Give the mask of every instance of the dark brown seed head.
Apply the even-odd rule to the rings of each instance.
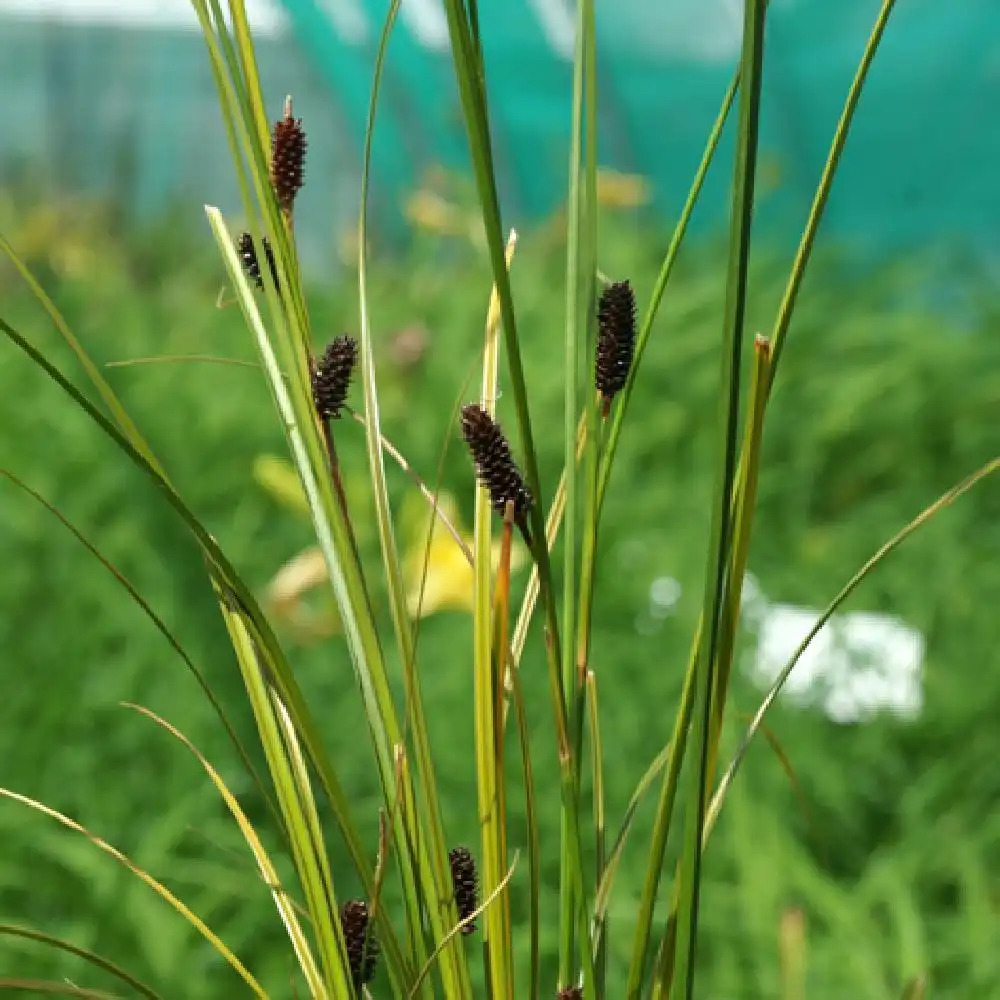
[[[340,919],[350,968],[356,992],[373,978],[380,951],[380,946],[371,927],[368,906],[363,900],[350,900],[341,906]]]
[[[449,859],[457,909],[461,920],[465,920],[475,912],[478,906],[478,879],[475,861],[470,851],[465,846],[457,846],[449,851]],[[462,933],[468,935],[475,931],[475,922],[471,920],[462,926]]]
[[[301,118],[295,120],[287,110],[285,116],[273,125],[272,137],[271,180],[277,199],[283,209],[289,210],[304,181],[304,165],[307,145],[307,141]]]
[[[595,366],[595,385],[607,404],[624,387],[632,364],[635,339],[635,297],[628,280],[612,284],[605,289],[600,298],[598,309],[598,331]]]
[[[583,991],[581,987],[577,986],[572,986],[560,990],[557,995],[556,1000],[583,1000]]]
[[[250,280],[254,282],[259,289],[263,289],[263,282],[255,246],[250,233],[244,232],[239,237],[237,249],[245,272]]]
[[[254,282],[259,290],[263,288],[263,279],[258,256],[254,242],[250,233],[244,231],[239,238],[237,248],[245,271],[250,280]],[[277,269],[272,249],[267,238],[262,236],[262,244],[265,256],[275,289],[279,288]]]
[[[319,417],[324,420],[338,418],[343,407],[357,358],[357,342],[347,334],[335,338],[327,347],[315,367],[312,376],[312,387],[314,404]]]
[[[480,404],[469,404],[463,407],[461,419],[463,435],[473,457],[480,480],[489,491],[492,505],[497,512],[503,515],[508,501],[513,501],[515,517],[522,519],[531,506],[533,498],[511,455],[509,445],[499,426]]]

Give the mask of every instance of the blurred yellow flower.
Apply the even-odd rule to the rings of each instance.
[[[602,168],[597,171],[596,181],[598,203],[606,207],[624,209],[642,207],[651,201],[651,188],[648,180],[639,175],[625,173],[606,168]]]
[[[461,524],[458,506],[453,495],[443,492],[438,497],[438,508],[464,543],[464,549],[438,516],[434,516],[425,497],[416,493],[407,494],[400,515],[400,529],[403,540],[402,567],[408,614],[417,619],[444,611],[472,611],[473,605],[474,577],[468,554],[473,547],[473,537]],[[313,546],[300,552],[281,566],[268,585],[266,595],[267,606],[276,619],[294,630],[301,641],[316,641],[341,631],[339,614],[328,590],[323,594],[319,607],[309,607],[306,596],[329,581],[322,550]],[[297,514],[308,516],[308,507],[294,467],[288,460],[264,453],[254,461],[253,478],[278,503]],[[520,568],[528,561],[524,545],[515,540],[511,553],[511,572]],[[492,566],[495,573],[499,562],[501,544],[498,537],[491,546]]]
[[[425,617],[438,612],[450,610],[471,611],[473,607],[474,577],[472,566],[466,554],[438,516],[433,518],[428,507],[422,528],[412,533],[403,558],[403,566],[408,612],[414,617]],[[438,510],[451,523],[470,551],[474,539],[461,525],[457,504],[449,493],[441,493],[438,497]],[[511,550],[511,572],[515,571],[524,565],[527,559],[525,547],[516,541]],[[495,571],[499,563],[501,544],[497,538],[491,548],[492,566]],[[429,545],[427,534],[429,528],[430,534]]]

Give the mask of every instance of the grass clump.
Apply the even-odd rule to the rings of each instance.
[[[856,885],[818,886],[817,845],[797,831],[789,791],[804,788],[797,741],[828,757],[806,721],[782,715],[782,743],[795,751],[794,783],[760,753],[730,785],[757,722],[744,732],[744,710],[755,696],[737,671],[743,579],[752,564],[771,592],[826,594],[887,536],[920,511],[915,528],[997,468],[977,412],[993,399],[977,342],[928,338],[922,351],[897,354],[945,385],[943,363],[970,374],[961,398],[970,426],[941,461],[921,465],[927,440],[915,437],[907,468],[915,501],[902,518],[884,505],[893,479],[884,435],[925,405],[918,392],[888,397],[862,364],[834,385],[809,381],[819,361],[848,363],[874,323],[887,360],[914,318],[861,311],[835,325],[821,293],[797,307],[803,275],[865,73],[893,5],[886,2],[869,42],[790,274],[749,260],[764,3],[748,0],[728,264],[722,276],[695,253],[683,268],[677,256],[704,169],[659,268],[640,238],[618,241],[596,200],[594,8],[580,2],[566,238],[541,253],[500,226],[476,9],[445,4],[487,246],[442,275],[429,263],[368,267],[365,186],[359,228],[357,332],[316,351],[345,304],[307,296],[294,245],[294,197],[303,183],[304,129],[287,104],[276,128],[269,126],[241,4],[198,6],[245,201],[248,231],[236,240],[217,210],[207,215],[278,420],[219,387],[249,373],[206,363],[110,374],[91,359],[97,349],[121,359],[113,340],[79,339],[8,243],[8,257],[62,335],[64,353],[42,351],[13,313],[1,322],[8,339],[48,380],[47,392],[71,396],[67,427],[119,452],[148,501],[105,557],[111,587],[137,569],[152,584],[147,534],[184,584],[165,619],[129,589],[209,696],[197,717],[188,692],[172,699],[156,652],[120,657],[139,691],[199,728],[197,740],[147,712],[162,733],[153,759],[122,743],[130,767],[159,762],[166,781],[123,808],[50,784],[32,798],[5,790],[6,798],[82,834],[79,870],[90,878],[94,843],[122,863],[124,881],[105,875],[105,900],[127,885],[134,919],[115,906],[110,945],[143,955],[144,977],[170,982],[181,953],[198,959],[179,974],[184,995],[306,995],[662,997],[746,989],[750,977],[769,995],[798,981],[808,927],[817,927],[816,995],[905,996],[906,978],[937,964],[948,982],[948,957],[915,949],[912,918],[905,961],[884,976],[884,955],[861,942],[865,961],[852,971],[830,959],[850,941],[922,906],[901,875],[914,860],[897,856],[886,874],[854,871],[864,904],[843,915]],[[305,543],[331,602],[337,637],[312,646],[289,638],[258,584]],[[422,614],[421,599],[442,557],[427,523],[447,523],[445,546],[467,581],[468,616]],[[300,527],[240,481],[255,456],[282,447],[290,460]],[[668,623],[641,608],[668,557],[683,589],[703,592]],[[385,332],[416,310],[434,319],[441,342],[416,359]],[[856,844],[877,828],[838,773],[824,806],[857,822]],[[137,838],[139,805],[160,816],[151,845],[139,836],[128,856],[90,832],[100,824]],[[129,350],[168,354],[156,315],[137,324]],[[960,534],[986,522],[976,493],[944,523]],[[76,958],[118,981],[99,933]],[[233,751],[209,724],[215,711],[244,768],[223,776],[208,761]],[[241,849],[240,864],[191,845],[191,812],[210,844]],[[193,283],[181,299],[142,298],[135,311],[190,309]],[[773,387],[795,307],[787,393]],[[170,781],[179,740],[202,770]],[[94,405],[64,372],[68,360],[81,367],[102,405]],[[45,636],[19,640],[38,663],[58,649]],[[472,452],[482,488],[452,447],[461,429]],[[67,311],[88,327],[95,319],[66,286]],[[267,249],[271,284],[247,260],[255,245]],[[393,6],[376,62],[369,141]],[[122,482],[107,450],[103,503]],[[836,460],[857,433],[874,453]],[[91,704],[104,705],[122,678],[109,673]],[[196,413],[201,440],[219,442],[196,457],[189,425]],[[414,532],[404,524],[402,497],[417,497]],[[967,870],[986,860],[969,829]],[[236,322],[233,308],[202,322],[219,330]],[[157,414],[147,440],[131,410]],[[747,924],[737,936],[730,916],[736,895]],[[410,551],[423,552],[416,582],[405,571]],[[18,904],[41,920],[22,881]],[[527,336],[563,323],[564,339]],[[666,339],[650,338],[659,316],[668,318]],[[163,899],[187,922],[162,920]],[[190,327],[175,346],[190,360]],[[837,544],[850,512],[852,545]],[[449,514],[444,491],[466,494]],[[485,326],[480,355],[468,330]],[[173,408],[151,406],[153,385]],[[220,616],[231,653],[220,657]],[[69,815],[90,809],[86,830]],[[56,857],[76,858],[59,838]]]

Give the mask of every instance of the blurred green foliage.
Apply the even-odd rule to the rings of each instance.
[[[702,920],[703,995],[738,1000],[781,996],[781,917],[802,911],[809,1000],[888,1000],[912,974],[928,971],[934,997],[1000,996],[996,933],[1000,904],[1000,783],[993,736],[1000,707],[996,602],[1000,587],[1000,488],[991,480],[918,534],[863,587],[850,606],[896,613],[927,636],[924,713],[908,723],[883,715],[863,725],[837,726],[816,712],[777,705],[769,724],[795,769],[794,786],[764,740],[752,750],[710,846]],[[213,925],[278,995],[291,996],[292,959],[251,860],[200,767],[169,737],[118,703],[140,701],[175,723],[219,766],[255,821],[270,820],[213,716],[181,664],[113,580],[49,515],[9,483],[0,481],[0,784],[65,810],[149,868]],[[1000,339],[981,288],[970,287],[943,312],[925,304],[929,263],[910,259],[858,275],[845,257],[819,255],[804,288],[770,409],[751,568],[771,600],[822,607],[877,546],[946,488],[995,454],[1000,415]],[[666,738],[697,612],[710,490],[708,471],[723,287],[723,254],[707,244],[686,250],[661,312],[628,419],[602,525],[593,658],[601,689],[610,821],[616,823],[638,778]],[[164,504],[86,419],[12,347],[0,345],[0,462],[56,503],[140,589],[208,675],[248,743],[254,731],[233,659],[196,554]],[[128,237],[103,228],[100,214],[52,210],[27,216],[5,201],[2,224],[98,362],[193,353],[253,359],[237,308],[216,308],[222,270],[205,235],[162,229]],[[490,269],[474,241],[416,231],[406,253],[390,258],[376,250],[369,294],[379,343],[384,429],[421,476],[456,493],[468,521],[474,479],[457,442],[454,408],[474,396]],[[279,566],[309,543],[309,526],[264,494],[251,477],[255,457],[284,449],[264,380],[250,369],[198,361],[109,369],[112,380],[185,496],[252,583],[263,590]],[[30,924],[106,954],[169,995],[195,999],[232,995],[233,979],[211,950],[142,884],[82,839],[10,803],[0,805],[0,920]],[[418,648],[451,840],[476,844],[469,617],[454,611],[423,619]],[[522,235],[513,280],[545,490],[551,500],[560,460],[563,245],[557,225]],[[309,645],[289,636],[293,659],[374,846],[378,795],[346,652],[339,638]],[[555,914],[556,770],[537,633],[523,665],[543,808],[542,832],[551,846],[546,913]],[[603,226],[600,262],[608,276],[630,277],[644,305],[664,241],[630,216],[615,215]],[[611,967],[624,968],[649,822],[650,803],[640,812],[612,904]],[[0,264],[3,316],[76,376],[80,374],[42,312],[7,264]],[[347,420],[336,429],[361,544],[376,554],[359,427]],[[78,962],[11,939],[1,940],[0,975],[57,975],[100,986]],[[356,324],[355,285],[342,277],[310,288],[314,330],[324,340]],[[781,294],[781,259],[757,254],[749,326],[767,332]],[[650,585],[664,575],[678,579],[684,592],[672,615],[651,613]],[[733,695],[737,711],[752,712],[760,694],[740,678]],[[413,485],[394,467],[389,481],[399,507]],[[745,721],[733,716],[727,740],[733,746]],[[339,892],[354,891],[345,864]]]

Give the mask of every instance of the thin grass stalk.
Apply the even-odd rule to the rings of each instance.
[[[254,45],[243,0],[228,0],[232,33],[222,13],[220,0],[209,0],[215,19],[214,31],[221,44],[230,79],[235,89],[236,101],[230,104],[229,109],[244,136],[244,149],[265,226],[271,233],[271,245],[276,260],[282,291],[280,295],[270,288],[265,292],[271,309],[275,310],[277,301],[293,310],[294,316],[290,331],[295,335],[300,376],[308,378],[308,368],[303,363],[310,353],[309,321],[300,281],[296,247],[293,235],[293,220],[290,213],[279,212],[273,199],[262,195],[270,192],[270,184],[261,182],[269,177],[270,158],[268,118],[263,101]],[[255,218],[244,188],[244,200],[253,229]],[[266,233],[253,231],[255,239]]]
[[[512,637],[512,661],[515,666],[519,664],[526,643],[529,628],[540,590],[538,566],[533,564]],[[564,469],[548,512],[545,524],[546,549],[551,553],[555,544],[565,511],[567,476]],[[582,417],[579,424],[575,457],[577,463],[582,458],[587,438],[587,425]]]
[[[399,9],[399,0],[392,0],[385,18],[376,53],[364,143],[358,234],[358,276],[361,373],[365,407],[365,426],[368,460],[382,558],[396,642],[407,674],[406,720],[414,736],[419,795],[418,813],[430,838],[418,855],[423,887],[428,898],[424,900],[434,940],[443,941],[447,932],[446,916],[451,912],[451,879],[429,738],[402,575],[394,531],[386,481],[368,297],[367,262],[369,186],[373,137],[388,45]],[[447,995],[466,996],[471,988],[462,940],[453,937],[439,955],[443,987]]]
[[[267,692],[294,786],[296,798],[312,850],[318,875],[318,882],[331,918],[329,925],[322,928],[324,933],[333,939],[324,943],[328,947],[332,945],[339,957],[341,970],[346,971],[349,965],[340,922],[335,916],[339,911],[325,839],[309,775],[308,768],[292,719],[273,686],[267,686]],[[335,993],[341,985],[346,986],[350,976],[345,976],[343,983],[330,983]]]
[[[211,13],[213,34],[219,43],[222,56],[235,91],[234,95],[241,117],[245,118],[249,115],[255,126],[251,133],[257,132],[257,142],[253,144],[261,151],[266,147],[267,127],[265,122],[263,130],[257,127],[256,118],[253,114],[250,95],[252,91],[241,55],[246,52],[246,47],[238,45],[231,34],[220,0],[206,0]],[[232,30],[238,37],[241,32],[237,7],[241,6],[234,0],[229,0],[228,6],[232,25]],[[247,31],[245,11],[242,28]],[[245,33],[246,42],[250,42],[249,35]],[[256,67],[254,62],[251,72],[255,73]]]
[[[495,677],[493,647],[493,602],[491,572],[492,554],[492,509],[485,485],[477,482],[474,515],[474,593],[473,634],[474,704],[478,806],[482,851],[482,891],[486,897],[501,884],[505,874],[500,792],[504,776],[498,765],[495,707]],[[513,1000],[512,970],[508,962],[503,905],[488,907],[484,915],[484,970],[491,1000]],[[480,403],[491,416],[495,415],[499,365],[499,337],[501,318],[499,287],[495,284],[490,298],[485,331]],[[512,233],[507,245],[505,268],[516,241],[516,234]]]
[[[770,337],[772,358],[769,380],[769,393],[772,386],[804,275],[842,156],[850,129],[867,77],[897,0],[883,0],[844,103],[791,269]]]
[[[65,940],[35,929],[7,923],[0,923],[0,936],[13,937],[36,942],[56,950],[63,951],[80,959],[127,984],[135,993],[150,1000],[163,1000],[163,998],[150,987],[120,967],[96,953]]]
[[[657,977],[654,983],[654,1000],[679,981],[687,1000],[693,997],[702,853],[702,828],[707,795],[706,791],[711,717],[711,698],[717,666],[726,575],[731,553],[730,515],[736,467],[740,385],[740,368],[747,285],[763,62],[763,35],[766,0],[745,0],[740,97],[740,123],[735,164],[722,359],[718,394],[719,408],[715,498],[707,558],[702,618],[705,624],[697,658],[692,753],[695,762],[688,791],[681,864],[678,875],[679,897],[674,973],[670,984]]]
[[[604,746],[601,733],[598,699],[598,683],[595,671],[587,670],[586,681],[588,691],[587,704],[590,735],[594,834],[595,838],[595,886],[601,886],[606,870],[606,825],[604,775]],[[598,906],[595,898],[591,937],[592,947],[595,953],[596,1000],[604,1000],[607,986],[606,981],[608,947],[606,922],[598,914]]]
[[[344,953],[338,953],[333,914],[335,901],[327,891],[306,816],[306,810],[300,798],[260,661],[251,638],[238,614],[226,609],[225,622],[238,661],[257,729],[288,834],[292,858],[302,888],[323,974],[322,980],[310,975],[308,967],[301,967],[314,997],[325,998],[336,982],[345,988],[350,979],[344,972]]]
[[[578,0],[572,98],[568,182],[568,207],[565,293],[566,313],[564,336],[564,466],[567,471],[563,555],[563,576],[562,629],[566,639],[562,646],[561,674],[572,747],[579,763],[580,730],[577,707],[582,692],[577,680],[574,658],[574,643],[577,599],[576,576],[578,511],[575,452],[581,363],[580,340],[587,323],[587,291],[593,280],[595,247],[591,228],[594,223],[584,160],[584,138],[591,128],[593,115],[587,105],[587,84],[594,67],[588,63],[587,37],[593,26],[587,11],[593,0]],[[560,856],[559,983],[568,984],[575,969],[575,909],[578,903],[572,890],[570,838],[579,836],[579,831],[569,830],[567,813],[563,808],[560,818]]]
[[[233,794],[212,765],[182,732],[151,710],[135,704],[125,705],[152,721],[180,743],[200,764],[219,793],[253,855],[263,882],[268,888],[296,955],[296,959],[312,997],[325,996],[325,988],[309,944],[298,917],[294,903],[280,882],[278,873],[249,820]]]
[[[361,377],[364,401],[364,424],[370,473],[383,566],[386,574],[390,609],[396,641],[404,660],[413,660],[412,639],[397,548],[389,505],[381,438],[381,427],[369,307],[367,265],[368,213],[369,185],[373,137],[387,47],[400,5],[400,0],[392,0],[384,22],[376,53],[363,152],[360,204],[358,223],[358,286]]]
[[[7,469],[0,468],[0,476],[7,479],[51,513],[110,574],[136,604],[174,651],[195,679],[223,727],[233,747],[270,813],[281,828],[281,823],[272,795],[268,792],[249,755],[218,698],[209,684],[204,673],[195,663],[163,620],[129,580],[124,575],[67,517],[43,496]]]
[[[11,990],[23,995],[28,994],[32,995],[45,994],[76,997],[85,1000],[121,1000],[118,994],[75,986],[63,981],[50,981],[30,978],[10,977],[0,977],[0,991]]]
[[[495,633],[493,642],[494,666],[491,677],[492,691],[491,725],[495,742],[494,753],[498,777],[497,790],[498,839],[497,856],[506,869],[508,857],[508,819],[505,756],[505,743],[502,722],[503,707],[505,699],[504,679],[506,675],[509,644],[510,564],[512,538],[514,527],[514,504],[509,501],[506,507],[501,537],[501,549],[495,584]],[[493,905],[499,910],[502,920],[502,939],[505,963],[512,986],[515,976],[509,890],[504,890]]]
[[[267,995],[260,984],[239,959],[211,929],[211,928],[165,886],[121,851],[70,817],[32,798],[0,786],[0,797],[20,804],[57,822],[64,827],[83,836],[99,849],[113,858],[150,888],[188,922],[213,948],[243,981],[253,994],[261,1000],[268,1000]]]
[[[596,992],[596,971],[589,915],[593,912],[592,903],[585,880],[581,836],[569,836],[565,843],[572,888],[577,904],[572,915],[576,925],[575,930],[581,945],[579,951],[583,974],[583,988],[586,996],[594,996]],[[579,779],[572,754],[561,753],[559,758],[562,807],[567,816],[566,827],[571,833],[582,829],[579,807]],[[575,973],[570,981],[560,983],[562,987],[574,984],[577,979]]]
[[[255,126],[258,139],[258,148],[263,151],[267,148],[269,125],[262,102],[257,99],[262,92],[255,50],[244,0],[229,0],[229,5],[239,61],[240,76],[246,83],[247,104],[250,111],[250,116]]]
[[[445,0],[452,54],[491,261],[504,335],[508,366],[520,434],[526,478],[535,499],[530,511],[532,545],[545,615],[545,646],[560,761],[566,761],[570,755],[565,692],[562,684],[559,627],[542,515],[542,492],[539,478],[509,279],[503,257],[500,217],[487,113],[482,56],[474,7],[467,12],[461,0]],[[477,641],[477,657],[483,657],[483,650]],[[486,666],[478,664],[477,678]],[[481,559],[488,549],[484,549],[476,558]],[[477,585],[482,590],[482,580]]]
[[[308,379],[306,332],[298,328],[290,339],[285,330],[287,322],[283,301],[288,301],[295,284],[290,280],[294,272],[289,235],[280,217],[270,187],[268,164],[266,126],[262,134],[256,123],[264,113],[260,100],[259,88],[251,93],[245,80],[218,0],[192,0],[201,26],[218,92],[220,108],[249,228],[257,246],[265,235],[270,239],[282,292],[280,296],[270,282],[265,283],[265,299],[280,342],[297,346],[289,371],[303,386]],[[299,295],[298,321],[302,321],[304,314]],[[231,16],[239,16],[230,8]]]
[[[561,689],[560,665],[561,661],[559,625],[547,547],[541,543],[545,529],[542,513],[542,492],[532,431],[516,321],[509,279],[504,261],[502,228],[487,110],[481,48],[478,43],[478,29],[475,6],[467,10],[462,0],[444,0],[450,43],[486,236],[494,280],[497,288],[511,390],[514,401],[526,480],[536,500],[530,511],[531,534],[535,542],[533,552],[538,568],[548,638],[547,647]],[[556,706],[556,728],[564,728],[558,716],[561,709]],[[560,702],[565,706],[565,695],[560,689]]]
[[[73,353],[111,415],[121,434],[149,466],[155,475],[165,483],[170,483],[166,473],[156,458],[147,442],[98,367],[75,335],[60,311],[27,266],[7,240],[0,233],[0,247],[27,285],[46,313],[63,340]],[[4,330],[23,350],[28,343],[4,322]],[[41,355],[32,349],[26,351],[34,360]]]
[[[655,821],[646,880],[644,884],[628,982],[630,991],[639,989],[648,947],[654,905],[668,837],[671,830],[679,776],[694,706],[697,659],[703,622],[700,618],[693,643],[672,738],[666,750],[666,770]],[[734,501],[738,508],[736,537],[723,612],[719,675],[727,676],[732,653],[741,585],[745,571],[756,492],[759,452],[762,436],[770,346],[764,337],[755,339],[755,364],[750,397],[752,406],[748,416],[746,453],[751,456],[749,478],[740,480]],[[711,729],[709,735],[709,753],[708,776],[714,775],[726,681],[715,684],[713,689]],[[661,978],[667,980],[666,971],[673,968],[673,943],[665,937],[659,948]],[[679,869],[674,883],[667,935],[675,934],[680,874]],[[644,776],[639,787],[648,779]],[[732,591],[733,580],[737,589]]]
[[[539,1000],[541,973],[540,918],[541,852],[536,795],[531,753],[531,743],[525,709],[523,692],[518,671],[513,668],[509,672],[511,696],[513,702],[521,756],[525,801],[525,816],[529,873],[528,918],[529,950],[529,979],[528,1000]]]
[[[233,246],[217,209],[208,209],[208,216],[248,323],[253,333],[312,515],[313,524],[340,611],[348,646],[362,693],[386,802],[391,802],[394,788],[391,746],[402,742],[376,627],[356,560],[343,511],[333,498],[328,477],[317,477],[303,441],[310,430],[317,439],[313,410],[303,432],[296,419],[293,404],[245,277],[239,267]],[[414,871],[402,831],[397,829],[397,859],[404,883],[413,890],[405,896],[411,943],[418,950],[411,955],[412,966],[419,967],[425,962]]]
[[[775,679],[749,725],[732,760],[722,778],[706,813],[704,835],[706,840],[714,826],[723,803],[753,738],[762,726],[764,717],[773,704],[788,677],[811,642],[841,606],[876,567],[908,538],[944,509],[952,504],[979,483],[1000,470],[1000,457],[996,457],[949,490],[924,510],[878,549],[841,590],[820,616],[799,645],[788,662]]]
[[[686,668],[680,701],[675,715],[673,731],[666,752],[665,768],[656,810],[646,869],[635,926],[631,956],[627,974],[625,995],[628,1000],[636,1000],[642,994],[656,899],[662,875],[667,842],[672,826],[680,775],[694,708],[697,672],[697,655],[701,642],[702,625],[700,620],[693,639]],[[604,894],[606,900],[610,892],[609,886]],[[612,856],[617,859],[617,849]]]
[[[631,795],[610,850],[606,852],[605,862],[602,875],[597,888],[594,905],[594,916],[595,926],[599,926],[605,918],[618,865],[639,804],[646,794],[654,781],[663,771],[667,763],[669,754],[671,748],[669,744],[657,754],[640,779]]]
[[[895,0],[886,0],[871,32],[844,106],[799,246],[770,340],[771,358],[768,374],[768,394],[773,384],[777,361],[790,320],[791,314],[832,185],[833,178],[845,145],[847,136],[862,89]],[[676,255],[675,251],[667,254],[653,298],[637,340],[637,356],[645,344],[651,322]],[[710,150],[717,144],[721,129],[739,82],[738,73],[724,101],[699,171],[702,180],[707,170]],[[624,414],[624,399],[616,414],[602,468],[600,494],[603,499],[610,474],[610,459]],[[658,819],[651,856],[661,857],[665,847],[666,827],[662,829]],[[634,984],[637,957],[634,951],[629,976],[630,990]],[[636,371],[634,366],[622,395],[627,400]],[[745,449],[740,458],[739,479],[743,480],[747,454]],[[670,745],[671,757],[677,759],[677,744],[673,740]],[[690,194],[681,222],[693,206]],[[661,807],[665,807],[671,797],[661,794]],[[669,787],[669,778],[672,768],[668,767],[664,791]],[[654,883],[648,875],[644,884],[647,888]],[[671,247],[678,246],[676,231]]]
[[[602,455],[599,478],[598,507],[603,505],[624,421],[644,353],[661,303],[685,238],[690,220],[700,195],[738,89],[741,75],[739,67],[724,96],[721,106],[708,137],[702,156],[661,265],[650,300],[637,334],[633,361],[626,383],[618,397],[617,405],[613,407],[610,425]]]
[[[767,396],[769,400],[777,370],[777,364],[784,346],[793,311],[830,194],[864,85],[895,4],[895,0],[883,0],[883,4],[870,33],[842,110],[793,262],[769,340],[771,359],[768,370]],[[745,448],[740,454],[738,478],[743,478],[747,454]]]
[[[211,581],[224,591],[227,606],[237,607],[266,662],[267,672],[290,710],[309,753],[310,761],[318,774],[358,875],[368,892],[372,883],[372,875],[344,793],[322,745],[318,729],[289,665],[255,597],[241,579],[217,542],[196,517],[167,479],[162,476],[137,446],[40,352],[6,321],[0,318],[0,330],[17,347],[85,413],[123,454],[153,482],[203,552]],[[414,974],[404,959],[391,922],[382,921],[379,931],[390,973],[397,981]]]
[[[388,816],[393,831],[397,854],[404,851],[407,870],[413,872],[422,849],[420,823],[414,799],[412,774],[406,749],[402,742],[393,745],[394,774],[393,797],[386,802],[390,809]],[[408,910],[417,913],[422,909],[423,897],[420,893],[419,871],[404,877],[417,879],[412,886],[404,882],[404,904]],[[408,928],[411,951],[421,956],[428,955],[424,960],[424,968],[430,961],[430,952],[420,926],[412,926]],[[431,983],[422,979],[420,989],[424,995],[428,995]],[[377,902],[379,897],[372,895],[372,903]],[[437,970],[442,971],[439,964]]]
[[[727,574],[720,632],[718,662],[712,694],[711,725],[709,736],[709,761],[707,779],[710,791],[714,778],[730,676],[754,515],[756,504],[764,421],[770,377],[770,342],[759,334],[754,340],[754,358],[743,448],[747,461],[742,464],[735,497],[735,521],[730,565]]]
[[[628,400],[631,396],[640,361],[652,331],[652,326],[681,248],[692,215],[716,150],[738,86],[739,75],[738,70],[725,95],[683,206],[658,275],[652,296],[637,336],[635,357],[625,386],[619,396],[621,401],[613,409],[611,425],[599,467],[598,511],[603,504],[610,478],[611,466],[620,435]],[[534,567],[531,574],[513,635],[512,645],[515,663],[519,661],[539,593],[538,570]],[[564,465],[546,523],[546,536],[549,551],[554,547],[564,512],[566,483],[569,471]],[[588,433],[589,414],[585,409],[578,422],[577,461],[582,456]]]
[[[761,421],[773,385],[778,358],[788,330],[792,314],[834,179],[863,87],[896,0],[884,0],[868,39],[843,107],[793,263],[768,345],[770,359],[766,369],[759,415]],[[757,452],[760,445],[759,437],[754,439],[749,429],[740,457],[737,474],[741,485],[752,479],[755,489]],[[735,563],[730,582],[731,595],[727,598],[727,620],[729,629],[734,630],[745,569],[746,551],[744,547],[741,569]],[[746,548],[749,541],[749,521],[753,511],[733,511],[735,521],[748,520],[742,529],[747,535],[743,543]],[[716,738],[720,727],[724,699],[720,699],[717,691],[714,701]],[[731,637],[723,651],[723,663],[731,661],[733,641]]]

